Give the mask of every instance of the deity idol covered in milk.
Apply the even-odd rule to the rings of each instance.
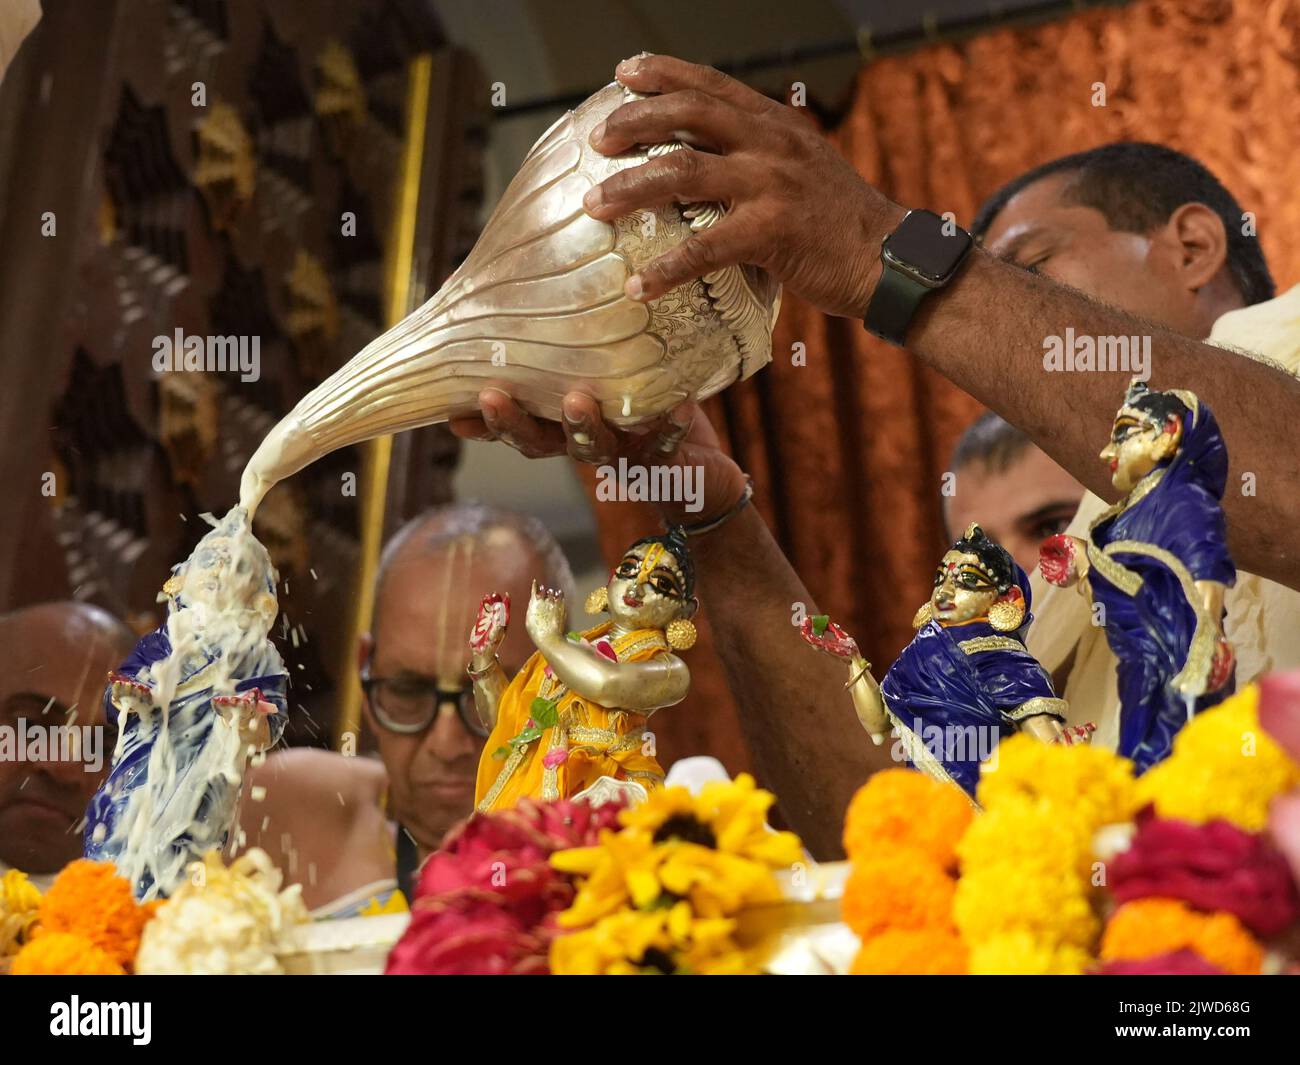
[[[1117,677],[1120,702],[1119,753],[1132,759],[1139,772],[1169,756],[1176,731],[1194,714],[1222,700],[1234,690],[1235,656],[1223,632],[1225,590],[1235,583],[1236,571],[1228,551],[1222,504],[1229,458],[1213,414],[1190,391],[1152,391],[1135,378],[1114,421],[1111,437],[1099,457],[1110,467],[1113,486],[1126,495],[1092,522],[1087,541],[1063,533],[1044,542],[1039,565],[1046,580],[1060,586],[1079,585],[1092,599],[1094,612],[1118,661]]]
[[[479,767],[475,802],[481,811],[509,808],[525,797],[545,800],[585,798],[595,804],[619,797],[635,804],[665,780],[646,727],[649,716],[686,698],[690,681],[688,667],[673,651],[688,649],[695,641],[694,567],[682,532],[638,540],[626,552],[606,584],[587,599],[588,613],[608,612],[611,620],[582,632],[566,632],[566,607],[562,593],[534,587],[526,618],[527,630],[538,650],[512,680],[506,676],[495,654],[509,623],[509,598],[495,594],[484,597],[471,638],[470,674],[480,717],[491,730]]]
[[[114,862],[140,899],[168,896],[183,879],[188,865],[224,844],[235,818],[247,758],[264,751],[281,737],[286,723],[288,675],[279,654],[268,637],[277,613],[276,574],[265,549],[252,536],[246,512],[235,507],[205,535],[164,586],[168,615],[161,627],[141,638],[129,657],[110,676],[104,699],[107,718],[118,726],[119,736],[109,777],[89,803],[85,833],[86,857]]]
[[[817,649],[849,661],[849,687],[860,722],[878,745],[892,729],[898,740],[902,754],[913,766],[940,780],[955,784],[974,797],[981,762],[992,755],[1001,739],[1021,729],[1046,742],[1085,742],[1092,726],[1065,727],[1067,704],[1055,694],[1049,674],[1025,648],[1024,638],[1031,622],[1029,578],[1000,545],[988,538],[980,527],[972,523],[941,560],[935,572],[932,595],[915,616],[916,635],[877,685],[854,640],[823,616],[805,620],[800,634]]]

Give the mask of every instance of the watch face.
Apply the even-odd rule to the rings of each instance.
[[[885,249],[892,258],[925,280],[940,282],[946,279],[961,261],[972,243],[972,238],[965,230],[929,211],[912,210],[886,240]]]

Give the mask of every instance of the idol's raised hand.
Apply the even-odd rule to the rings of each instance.
[[[526,627],[530,637],[539,649],[552,640],[563,639],[567,612],[563,591],[541,587],[540,589],[534,580],[526,618]]]
[[[1081,539],[1066,533],[1060,533],[1047,538],[1041,543],[1039,551],[1039,568],[1046,582],[1061,587],[1069,587],[1075,585],[1086,576],[1089,568],[1085,544]]]
[[[617,155],[635,146],[680,139],[702,150],[669,152],[640,166],[620,171],[589,191],[584,202],[589,214],[606,221],[670,202],[721,202],[728,216],[658,258],[626,283],[630,299],[653,300],[683,282],[738,262],[761,266],[798,295],[830,314],[861,317],[867,305],[883,237],[906,213],[869,185],[799,110],[774,101],[717,70],[666,56],[637,56],[621,62],[615,71],[618,82],[650,98],[624,104],[591,133],[591,145],[605,155]]]
[[[818,617],[807,617],[801,625],[800,634],[805,641],[815,648],[834,657],[844,659],[852,659],[860,654],[856,641],[839,626],[824,616]],[[820,620],[825,625],[819,625]]]
[[[469,640],[471,655],[476,659],[484,659],[494,654],[505,636],[510,616],[510,598],[508,593],[502,594],[496,592],[483,596]]]

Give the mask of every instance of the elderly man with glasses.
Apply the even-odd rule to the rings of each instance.
[[[508,592],[515,601],[527,603],[532,580],[572,592],[572,575],[563,554],[540,521],[471,502],[434,510],[411,521],[390,540],[380,560],[372,629],[361,637],[358,652],[366,721],[377,742],[379,759],[301,748],[274,753],[253,774],[241,815],[247,844],[265,848],[293,882],[302,883],[305,901],[320,916],[347,916],[403,909],[416,868],[451,826],[471,812],[478,759],[487,731],[476,712],[472,687],[466,672],[468,640],[481,596],[488,591]],[[508,673],[519,669],[533,650],[522,625],[509,632],[498,653]]]

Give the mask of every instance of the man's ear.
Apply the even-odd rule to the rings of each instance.
[[[1211,282],[1227,263],[1228,251],[1228,239],[1223,221],[1218,214],[1205,204],[1193,202],[1182,205],[1171,214],[1164,228],[1167,236],[1173,242],[1177,256],[1174,266],[1182,285],[1188,292],[1195,293]]]

